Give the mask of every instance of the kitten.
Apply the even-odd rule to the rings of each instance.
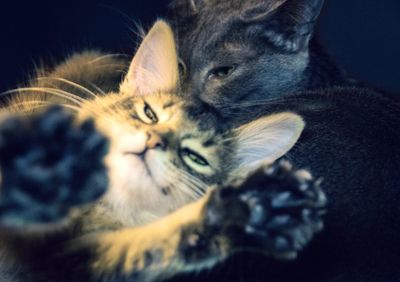
[[[225,125],[224,120],[211,108],[204,104],[185,103],[178,91],[178,63],[172,31],[166,23],[160,21],[155,24],[138,50],[118,91],[105,93],[91,91],[93,82],[112,90],[123,60],[90,52],[74,56],[50,74],[27,87],[15,90],[9,104],[3,108],[0,130],[0,165],[2,173],[2,187],[0,198],[1,249],[4,257],[3,271],[10,281],[148,281],[167,278],[179,273],[190,272],[212,266],[238,251],[255,249],[273,258],[293,258],[322,227],[321,212],[325,205],[324,195],[308,172],[294,169],[287,163],[271,164],[294,146],[304,127],[303,119],[290,112],[276,113],[234,128]],[[267,176],[271,183],[260,189],[255,182],[245,180],[248,174]],[[70,112],[55,107],[45,110],[52,105],[60,105]]]
[[[256,280],[267,277],[272,281],[294,281],[299,279],[307,281],[399,281],[400,273],[397,263],[400,259],[400,253],[397,248],[400,231],[398,220],[400,216],[399,199],[400,141],[400,105],[383,94],[372,90],[347,86],[348,82],[333,65],[317,54],[312,41],[314,23],[324,1],[271,0],[259,1],[176,0],[174,4],[179,54],[182,60],[182,86],[184,93],[217,108],[224,117],[236,126],[273,112],[290,111],[299,114],[307,124],[298,143],[285,157],[298,166],[307,168],[324,178],[323,182],[330,202],[325,229],[318,241],[312,243],[300,259],[292,264],[271,264],[263,261],[252,264],[246,275]],[[223,270],[216,276],[235,280],[238,272]]]

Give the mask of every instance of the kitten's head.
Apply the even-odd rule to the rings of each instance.
[[[263,118],[235,129],[227,128],[223,120],[213,108],[201,103],[196,104],[185,102],[178,89],[178,61],[172,31],[168,25],[161,21],[156,23],[144,40],[133,60],[126,76],[120,87],[120,92],[99,97],[85,106],[83,112],[95,115],[98,128],[111,139],[111,149],[106,161],[110,168],[111,185],[108,202],[122,211],[120,216],[125,216],[125,220],[134,224],[146,222],[162,216],[203,195],[208,187],[233,181],[244,176],[264,163],[271,163],[288,151],[298,139],[304,125],[300,117],[291,113],[281,113]]]
[[[171,6],[178,40],[179,54],[185,64],[183,68],[183,87],[189,93],[217,106],[230,103],[262,100],[279,97],[304,87],[307,82],[305,75],[309,60],[309,42],[313,32],[314,24],[323,4],[324,0],[234,0],[230,1],[214,0],[175,0]]]

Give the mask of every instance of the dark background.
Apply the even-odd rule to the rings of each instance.
[[[75,51],[87,48],[94,48],[117,52],[134,51],[138,41],[132,30],[137,30],[134,23],[140,23],[147,29],[155,18],[163,16],[168,0],[131,0],[127,1],[105,0],[88,0],[76,1],[60,0],[58,1],[3,1],[0,5],[0,92],[14,87],[20,82],[24,81],[35,65],[43,59],[59,60]],[[400,93],[400,14],[400,0],[327,0],[320,21],[318,31],[323,43],[340,64],[351,74],[371,85],[396,93]]]

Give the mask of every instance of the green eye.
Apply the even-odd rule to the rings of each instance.
[[[144,112],[147,118],[151,120],[152,123],[156,123],[158,122],[158,118],[157,116],[151,108],[147,103],[145,103],[144,108]]]
[[[207,160],[197,153],[189,149],[186,148],[181,150],[181,156],[184,161],[187,159],[188,159],[192,162],[200,166],[209,166],[209,164],[207,161]]]

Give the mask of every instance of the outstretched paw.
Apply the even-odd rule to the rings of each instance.
[[[266,253],[274,257],[284,259],[292,259],[309,243],[315,234],[323,228],[322,218],[327,202],[325,195],[319,187],[319,181],[314,180],[306,170],[294,170],[289,162],[281,161],[271,166],[261,168],[244,182],[241,186],[236,188],[230,187],[215,189],[205,210],[206,224],[215,229],[219,229],[227,238],[234,249],[249,249]]]
[[[92,120],[88,120],[76,126],[73,115],[67,112],[60,107],[55,106],[42,113],[29,119],[18,117],[11,117],[3,121],[0,125],[0,159],[1,179],[0,202],[0,225],[5,226],[16,227],[28,224],[37,224],[53,222],[64,218],[69,212],[72,207],[91,202],[99,198],[106,190],[108,183],[106,168],[102,161],[108,149],[107,140],[100,134],[96,130]]]

